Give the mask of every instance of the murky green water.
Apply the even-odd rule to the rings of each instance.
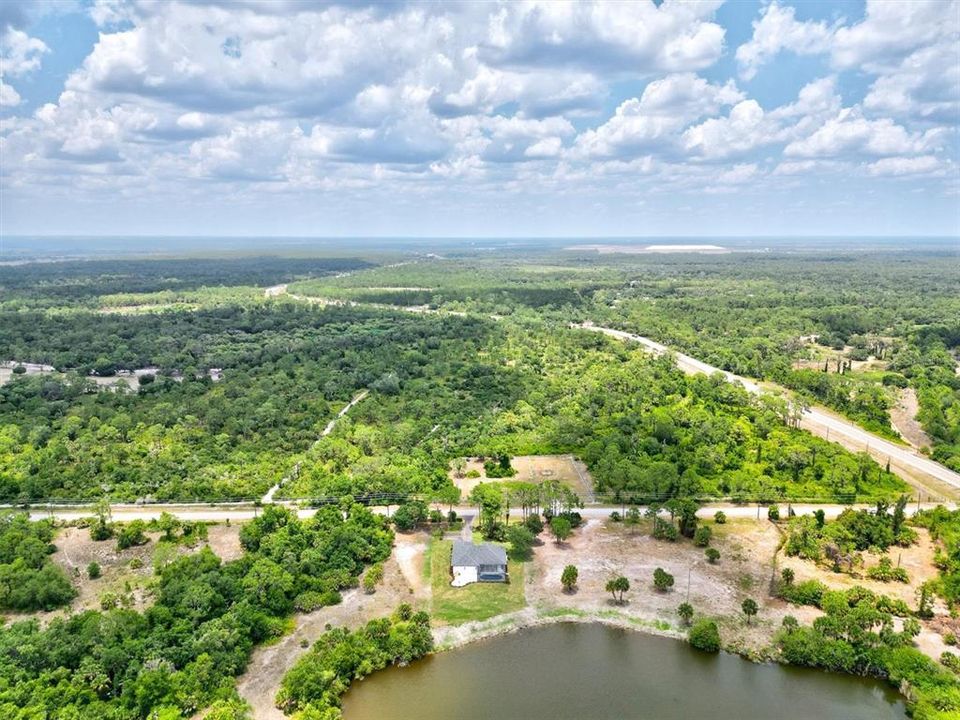
[[[344,720],[647,720],[904,720],[905,707],[897,693],[881,682],[796,668],[754,664],[732,655],[711,655],[698,652],[681,642],[602,626],[566,623],[524,631],[426,658],[405,668],[390,668],[354,685],[344,698]]]

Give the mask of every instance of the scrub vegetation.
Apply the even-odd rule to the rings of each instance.
[[[654,594],[675,622],[679,602],[692,644],[710,652],[731,645],[732,632],[762,634],[777,618],[731,537],[740,527],[718,512],[715,525],[698,524],[696,509],[703,500],[761,501],[790,561],[809,560],[822,570],[912,592],[913,576],[894,563],[890,549],[915,547],[919,532],[906,517],[907,484],[882,464],[798,428],[798,407],[823,404],[875,433],[897,439],[889,412],[904,392],[914,392],[932,458],[960,470],[959,267],[937,252],[870,256],[841,251],[803,255],[659,256],[513,251],[494,257],[413,258],[401,266],[375,258],[248,258],[59,262],[0,268],[0,503],[66,500],[100,503],[85,531],[118,553],[178,542],[176,519],[114,524],[107,502],[261,500],[269,502],[239,533],[242,549],[225,562],[207,547],[167,554],[134,602],[67,614],[79,583],[106,583],[100,563],[86,560],[71,578],[56,561],[56,526],[15,512],[0,515],[0,609],[17,614],[0,631],[0,709],[12,718],[167,720],[198,715],[235,720],[248,714],[234,687],[255,649],[290,631],[295,617],[340,602],[345,590],[376,599],[390,569],[393,530],[370,505],[400,504],[395,527],[414,534],[429,519],[437,532],[424,557],[409,549],[402,562],[426,587],[410,599],[430,615],[401,606],[393,616],[320,636],[282,684],[278,707],[306,718],[333,718],[351,680],[431,651],[430,620],[445,631],[522,609],[548,591],[577,604],[599,595],[618,612],[633,613]],[[779,574],[774,603],[816,606],[824,615],[809,625],[786,621],[776,638],[777,653],[788,662],[887,678],[907,689],[916,718],[945,718],[960,711],[960,694],[949,658],[940,665],[918,651],[918,621],[960,601],[960,520],[940,509],[916,519],[939,545],[940,579],[924,583],[915,607],[872,591]],[[478,507],[478,534],[510,545],[509,582],[451,588],[443,518],[458,502]],[[785,386],[792,394],[754,395],[718,376],[686,376],[671,361],[574,326],[586,321],[645,335],[725,369]],[[658,543],[667,562],[628,574],[581,549],[597,532],[576,510],[595,500],[619,507],[609,524],[625,544]],[[750,580],[732,596],[737,622],[704,615],[690,592],[691,570],[674,555],[696,556],[701,579],[725,574]],[[551,454],[584,463],[587,489],[517,471],[510,459]],[[873,503],[827,523],[822,516],[791,517],[791,506],[802,501]],[[463,498],[455,482],[466,460],[486,470]],[[296,499],[320,509],[307,521],[269,499]],[[555,558],[549,576],[536,565],[545,556]]]
[[[44,628],[36,618],[12,623],[0,630],[0,709],[10,718],[113,718],[117,720],[188,717],[213,703],[224,714],[237,705],[233,677],[244,670],[253,647],[287,632],[287,618],[294,609],[311,609],[340,601],[340,590],[355,586],[362,569],[389,556],[393,536],[384,519],[355,504],[344,511],[334,507],[324,508],[311,520],[299,521],[287,510],[272,507],[242,529],[241,539],[245,552],[240,559],[224,563],[208,548],[180,557],[158,569],[154,603],[142,612],[124,608],[84,612],[50,621]],[[17,527],[26,522],[22,514],[9,522]]]

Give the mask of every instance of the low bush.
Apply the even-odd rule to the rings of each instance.
[[[705,619],[700,619],[693,624],[690,629],[688,635],[689,643],[695,648],[707,652],[718,652],[720,649],[720,637],[718,627],[715,621]]]
[[[664,540],[672,542],[676,542],[679,538],[679,531],[675,524],[657,516],[654,520],[653,533],[654,539]]]

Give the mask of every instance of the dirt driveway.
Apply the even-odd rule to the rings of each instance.
[[[294,615],[295,630],[272,645],[260,646],[255,650],[245,673],[237,679],[238,692],[252,707],[254,720],[281,720],[286,717],[273,704],[283,676],[308,649],[310,645],[330,627],[340,626],[355,628],[374,618],[390,614],[401,603],[406,602],[420,606],[424,591],[422,577],[422,565],[424,538],[416,533],[408,536],[397,535],[397,548],[384,565],[384,579],[373,594],[368,595],[358,588],[345,591],[340,604],[319,609],[314,612]],[[415,583],[408,582],[408,575]]]

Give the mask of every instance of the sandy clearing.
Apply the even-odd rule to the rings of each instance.
[[[678,605],[688,599],[698,613],[716,617],[728,630],[725,637],[739,636],[748,651],[759,651],[766,647],[784,615],[797,613],[785,603],[768,595],[774,555],[780,536],[771,523],[737,519],[720,527],[708,522],[716,534],[713,544],[721,553],[721,560],[714,565],[706,561],[703,550],[688,540],[672,543],[652,539],[646,521],[635,529],[611,521],[590,520],[560,547],[548,540],[534,551],[535,559],[529,573],[528,602],[542,612],[569,608],[590,614],[617,614],[631,622],[668,623],[674,633],[685,632],[675,612]],[[608,579],[620,573],[632,583],[624,605],[615,605],[604,587]],[[569,594],[562,592],[560,576],[566,564],[577,565],[580,574],[576,592]],[[658,566],[675,576],[675,586],[670,592],[660,592],[653,587],[652,575]],[[739,605],[747,596],[755,599],[762,609],[752,626],[745,626]]]
[[[915,390],[911,388],[904,388],[899,391],[897,402],[890,408],[891,422],[895,430],[908,442],[916,448],[931,447],[931,440],[917,419],[917,414],[919,410],[919,402]]]
[[[471,458],[464,458],[463,477],[458,477],[456,471],[452,469],[447,474],[460,491],[463,499],[468,498],[473,489],[481,483],[488,482],[519,481],[530,482],[539,484],[547,480],[556,479],[575,490],[582,498],[589,500],[593,494],[593,481],[584,463],[568,454],[562,455],[542,455],[516,456],[511,459],[511,466],[518,472],[511,478],[487,478],[482,460]],[[465,475],[471,471],[479,472],[479,477],[472,478]]]

